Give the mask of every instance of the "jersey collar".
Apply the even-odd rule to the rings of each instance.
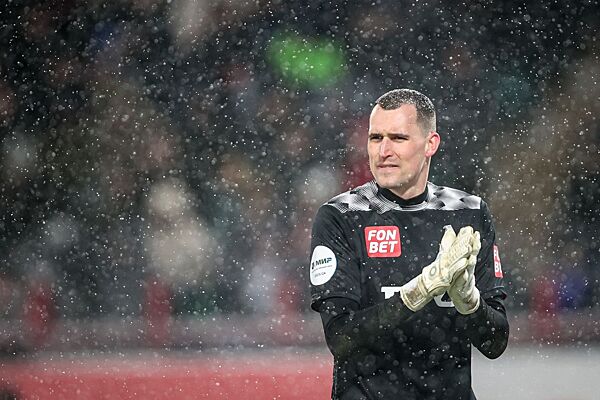
[[[382,196],[391,201],[397,204],[402,207],[409,206],[417,205],[425,202],[428,198],[428,184],[425,188],[424,192],[414,197],[408,199],[404,199],[398,196],[389,190],[390,189],[383,188],[377,185],[378,191]]]

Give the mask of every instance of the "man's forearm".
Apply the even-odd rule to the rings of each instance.
[[[397,328],[403,325],[414,313],[403,304],[399,296],[394,296],[374,306],[359,310],[359,305],[352,300],[341,298],[328,299],[320,305],[319,309],[322,319],[327,343],[334,356],[343,357],[357,349],[367,347],[373,350],[384,350],[389,348],[389,335]],[[492,298],[481,302],[480,308],[473,314],[465,316],[459,316],[457,322],[460,330],[461,325],[472,344],[477,348],[487,357],[492,359],[500,356],[507,347],[509,332],[509,326],[504,307],[502,302]],[[398,337],[399,342],[403,339]]]
[[[509,324],[503,304],[498,300],[492,298],[482,302],[478,310],[474,313],[470,315],[461,317],[462,323],[465,329],[467,336],[471,342],[482,354],[491,359],[497,358],[503,353],[507,346],[509,335]]]
[[[359,348],[382,349],[389,346],[389,333],[415,314],[403,304],[399,296],[394,296],[384,301],[371,307],[359,310],[359,305],[354,301],[342,298],[332,298],[323,302],[319,308],[323,322],[327,344],[334,355],[342,358]],[[387,338],[385,341],[380,339]]]

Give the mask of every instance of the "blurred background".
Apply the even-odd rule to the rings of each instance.
[[[402,2],[388,0],[343,2],[217,0],[15,1],[0,4],[0,372],[0,398],[67,398],[83,385],[66,386],[59,376],[80,376],[94,364],[106,383],[107,370],[81,357],[117,357],[123,364],[150,365],[140,355],[188,354],[187,374],[200,359],[221,365],[223,356],[232,358],[231,370],[285,358],[293,371],[319,370],[303,379],[326,399],[330,389],[331,369],[318,314],[309,311],[307,267],[312,219],[318,207],[334,195],[371,179],[365,151],[368,116],[376,98],[392,88],[409,87],[426,93],[435,103],[443,146],[434,160],[431,181],[481,195],[493,212],[507,285],[512,349],[504,358],[507,370],[528,364],[538,371],[553,358],[535,349],[552,348],[558,364],[575,356],[575,369],[598,355],[600,332],[600,179],[598,1]],[[291,393],[267,394],[256,374],[252,375],[255,398],[293,398]],[[223,384],[219,390],[197,389],[193,398],[229,398]],[[500,372],[482,365],[481,390]],[[48,389],[49,381],[65,389],[62,397]],[[138,387],[113,398],[134,398]],[[98,391],[80,398],[101,398]]]

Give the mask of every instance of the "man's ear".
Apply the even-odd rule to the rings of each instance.
[[[440,135],[436,132],[430,132],[427,139],[426,150],[426,154],[425,152],[426,157],[432,157],[437,151],[439,147],[441,139],[440,140]]]

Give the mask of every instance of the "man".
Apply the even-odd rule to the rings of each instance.
[[[333,198],[319,209],[313,225],[310,273],[312,308],[321,314],[327,344],[334,357],[332,399],[475,399],[471,386],[471,345],[490,358],[500,357],[507,345],[509,329],[503,301],[506,297],[492,219],[485,202],[473,195],[427,182],[431,158],[439,148],[440,136],[436,131],[435,112],[432,102],[424,95],[414,90],[398,89],[385,94],[378,99],[370,117],[368,147],[370,168],[375,180]]]

